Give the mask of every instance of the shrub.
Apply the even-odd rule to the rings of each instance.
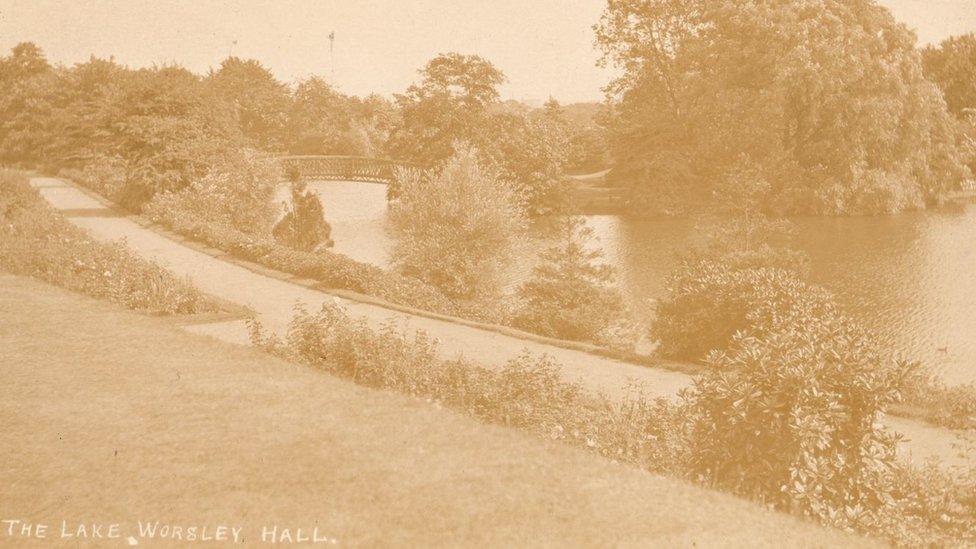
[[[826,314],[835,309],[832,297],[825,289],[803,283],[796,274],[788,270],[770,268],[754,269],[737,269],[708,260],[683,264],[670,279],[667,290],[668,298],[658,303],[657,316],[651,328],[651,335],[660,342],[658,352],[665,357],[696,360],[702,358],[712,349],[726,349],[737,331],[759,337],[784,324],[786,319],[799,317],[801,312],[814,317]]]
[[[890,500],[889,471],[895,461],[896,437],[883,429],[878,422],[885,409],[900,398],[899,389],[915,365],[883,358],[870,344],[858,327],[837,315],[796,318],[791,328],[756,337],[738,335],[730,352],[710,354],[709,372],[696,379],[693,387],[684,397],[690,406],[692,421],[692,472],[725,489],[773,504],[778,508],[797,510],[831,524],[854,527],[875,517]]]
[[[907,365],[882,361],[860,348],[860,333],[842,321],[819,323],[813,332],[786,335],[784,339],[742,341],[737,352],[714,360],[735,360],[737,364],[716,368],[677,402],[660,399],[648,402],[638,391],[613,400],[593,396],[580,385],[564,381],[558,365],[548,358],[523,355],[494,370],[463,360],[438,360],[437,343],[420,331],[409,337],[389,325],[376,331],[329,303],[314,315],[299,308],[283,339],[264,333],[257,322],[250,322],[253,343],[282,357],[373,387],[391,389],[441,404],[486,421],[515,427],[547,439],[558,440],[649,471],[692,480],[755,497],[787,510],[802,511],[828,524],[843,526],[909,546],[938,546],[976,541],[976,474],[949,475],[934,467],[917,469],[893,461],[893,439],[873,423],[883,408],[897,396],[895,389]],[[777,481],[786,478],[793,483],[779,492]],[[803,341],[812,337],[821,342],[811,347]],[[723,454],[743,459],[725,460]]]
[[[396,200],[391,204],[390,217],[395,242],[393,261],[401,272],[434,285],[452,298],[471,299],[493,296],[500,292],[499,274],[524,227],[524,217],[518,206],[514,191],[478,163],[476,152],[470,148],[462,148],[437,172],[401,171],[398,175]]]
[[[939,376],[927,368],[918,370],[909,380],[906,386],[904,398],[906,405],[917,408],[930,422],[953,429],[976,429],[976,385],[971,383],[967,384],[950,386]]]
[[[172,209],[158,212],[154,220],[185,236],[225,251],[234,256],[285,272],[317,280],[324,287],[354,291],[396,303],[420,308],[444,314],[454,314],[481,320],[490,320],[489,311],[454,303],[435,288],[418,280],[392,273],[375,266],[361,263],[342,255],[326,250],[311,252],[298,250],[281,245],[268,236],[248,234],[230,226],[199,219],[194,212]]]
[[[341,308],[326,303],[315,315],[299,307],[284,339],[264,333],[259,323],[251,322],[252,341],[259,347],[294,361],[350,379],[363,385],[393,390],[434,401],[487,421],[526,430],[548,439],[562,440],[614,459],[639,465],[653,471],[680,474],[687,459],[682,436],[683,414],[678,406],[667,400],[648,401],[639,394],[618,402],[592,396],[578,384],[564,381],[557,365],[548,356],[534,357],[524,353],[496,370],[462,360],[443,361],[437,358],[437,342],[420,331],[409,337],[389,325],[380,330],[370,329],[362,319],[354,320]]]
[[[188,282],[179,279],[161,267],[136,256],[121,243],[104,244],[96,241],[52,210],[28,184],[25,176],[12,172],[0,172],[0,267],[11,273],[35,277],[57,285],[95,297],[109,300],[133,309],[172,314],[217,311],[216,304],[193,288]]]
[[[125,162],[122,158],[115,156],[97,156],[92,158],[80,169],[65,168],[58,171],[61,176],[68,178],[93,191],[110,199],[114,199],[118,196],[125,184]]]
[[[587,248],[587,243],[593,239],[593,231],[578,217],[570,217],[560,221],[560,243],[542,253],[543,263],[534,269],[532,277],[519,287],[518,294],[520,305],[513,319],[513,325],[543,335],[565,339],[605,343],[609,341],[613,325],[620,324],[625,312],[623,302],[618,292],[611,286],[613,275],[611,267],[598,262],[602,255],[600,251]]]
[[[330,237],[331,233],[331,226],[325,221],[323,208],[318,196],[313,192],[306,190],[305,184],[299,181],[291,184],[291,206],[284,216],[274,227],[273,234],[277,241],[296,249],[306,251],[313,251],[321,247],[325,248],[332,247],[333,243]]]
[[[930,463],[920,467],[898,464],[892,469],[890,489],[892,498],[883,513],[878,516],[873,524],[865,525],[875,534],[894,541],[897,545],[905,547],[940,547],[973,546],[976,542],[976,467],[946,471],[940,464]],[[976,458],[970,451],[969,458]]]
[[[734,216],[725,219],[716,226],[709,230],[706,243],[704,247],[689,254],[689,258],[710,260],[721,263],[733,269],[749,269],[772,268],[790,271],[804,279],[809,273],[809,257],[803,252],[791,248],[786,245],[793,233],[793,226],[789,221],[782,219],[773,219],[760,214]]]
[[[204,176],[191,182],[188,186],[178,191],[158,193],[144,209],[150,218],[156,220],[163,218],[167,210],[180,211],[220,224],[224,224],[246,233],[265,235],[270,233],[277,212],[273,199],[277,185],[281,178],[277,164],[253,151],[235,150],[217,158]]]

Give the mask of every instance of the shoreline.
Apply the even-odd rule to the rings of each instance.
[[[689,384],[692,376],[703,371],[703,367],[696,364],[663,360],[647,355],[620,352],[590,344],[545,337],[501,325],[479,322],[396,304],[374,297],[346,290],[331,289],[316,281],[292,275],[234,257],[226,252],[200,243],[176,233],[139,215],[122,212],[109,200],[67,178],[54,178],[98,203],[115,217],[120,217],[136,223],[140,227],[185,247],[267,278],[294,285],[366,306],[376,307],[387,311],[440,322],[516,339],[528,343],[585,354],[600,359],[609,359],[629,367],[654,370],[684,377],[685,381],[680,385]],[[891,410],[892,414],[910,421],[917,421],[931,428],[964,435],[971,434],[973,430],[954,430],[933,423],[926,411],[900,404]]]

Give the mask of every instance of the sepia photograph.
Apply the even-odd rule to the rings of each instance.
[[[125,547],[730,547],[976,547],[976,0],[0,0],[0,437],[0,548]]]

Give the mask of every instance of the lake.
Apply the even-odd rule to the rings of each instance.
[[[939,210],[882,217],[830,218],[796,218],[795,246],[811,255],[811,280],[832,290],[842,304],[871,329],[894,351],[930,364],[951,383],[976,382],[976,204],[964,204]],[[638,219],[615,216],[587,216],[587,222],[595,231],[606,260],[616,268],[618,286],[640,322],[651,320],[653,300],[662,297],[666,278],[675,265],[675,255],[700,238],[695,220],[666,218]],[[344,182],[314,182],[309,185],[322,199],[327,220],[332,224],[336,251],[365,262],[387,267],[391,242],[385,231],[386,187],[381,184]],[[508,277],[512,289],[529,273],[538,252],[546,247],[546,241],[534,237],[520,251]]]

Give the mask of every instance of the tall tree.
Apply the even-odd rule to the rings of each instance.
[[[976,34],[970,33],[965,35],[949,37],[937,46],[928,46],[921,51],[926,76],[936,83],[942,91],[949,110],[954,114],[961,117],[968,110],[976,110]]]
[[[744,155],[765,168],[770,187],[767,205],[783,211],[823,213],[887,213],[917,207],[940,198],[949,187],[966,176],[959,129],[948,114],[936,88],[923,77],[914,35],[873,0],[827,0],[811,3],[776,0],[749,3],[732,0],[612,0],[595,30],[607,62],[617,64],[624,72],[607,90],[615,104],[611,142],[619,173],[634,181],[645,210],[668,211],[693,208],[709,199],[714,186]]]
[[[43,159],[42,149],[45,144],[40,126],[50,120],[51,102],[57,76],[40,49],[32,42],[23,42],[13,47],[9,56],[0,57],[0,163],[12,163],[33,164]]]
[[[491,115],[484,123],[485,137],[480,144],[482,157],[489,163],[497,167],[504,178],[512,182],[519,194],[521,204],[528,214],[535,216],[554,213],[564,205],[565,193],[563,175],[569,156],[570,147],[569,143],[570,129],[567,122],[562,118],[561,109],[556,101],[548,102],[546,108],[529,112],[502,112]]]
[[[113,127],[117,135],[116,145],[127,160],[127,183],[122,195],[115,198],[125,206],[138,210],[158,192],[180,190],[207,173],[215,159],[242,145],[242,137],[231,106],[219,98],[198,76],[179,66],[167,66],[135,71],[130,74],[114,105]]]
[[[350,130],[352,121],[349,100],[322,78],[314,76],[299,82],[293,94],[291,106],[288,115],[286,144],[288,151],[293,154],[356,154],[360,151],[350,150],[344,139]]]
[[[276,79],[271,72],[257,61],[250,59],[246,60],[231,56],[224,60],[217,71],[210,72],[209,81],[220,97],[234,106],[242,133],[255,147],[266,150],[278,150],[282,148],[282,133],[285,125],[289,103],[289,93],[287,87]]]
[[[390,151],[397,157],[424,164],[432,164],[449,158],[454,152],[454,142],[463,141],[478,145],[485,141],[484,130],[490,107],[499,101],[498,87],[505,81],[504,75],[488,61],[476,55],[463,55],[456,52],[435,56],[420,72],[422,81],[409,87],[404,94],[395,96],[403,118],[391,137]]]

